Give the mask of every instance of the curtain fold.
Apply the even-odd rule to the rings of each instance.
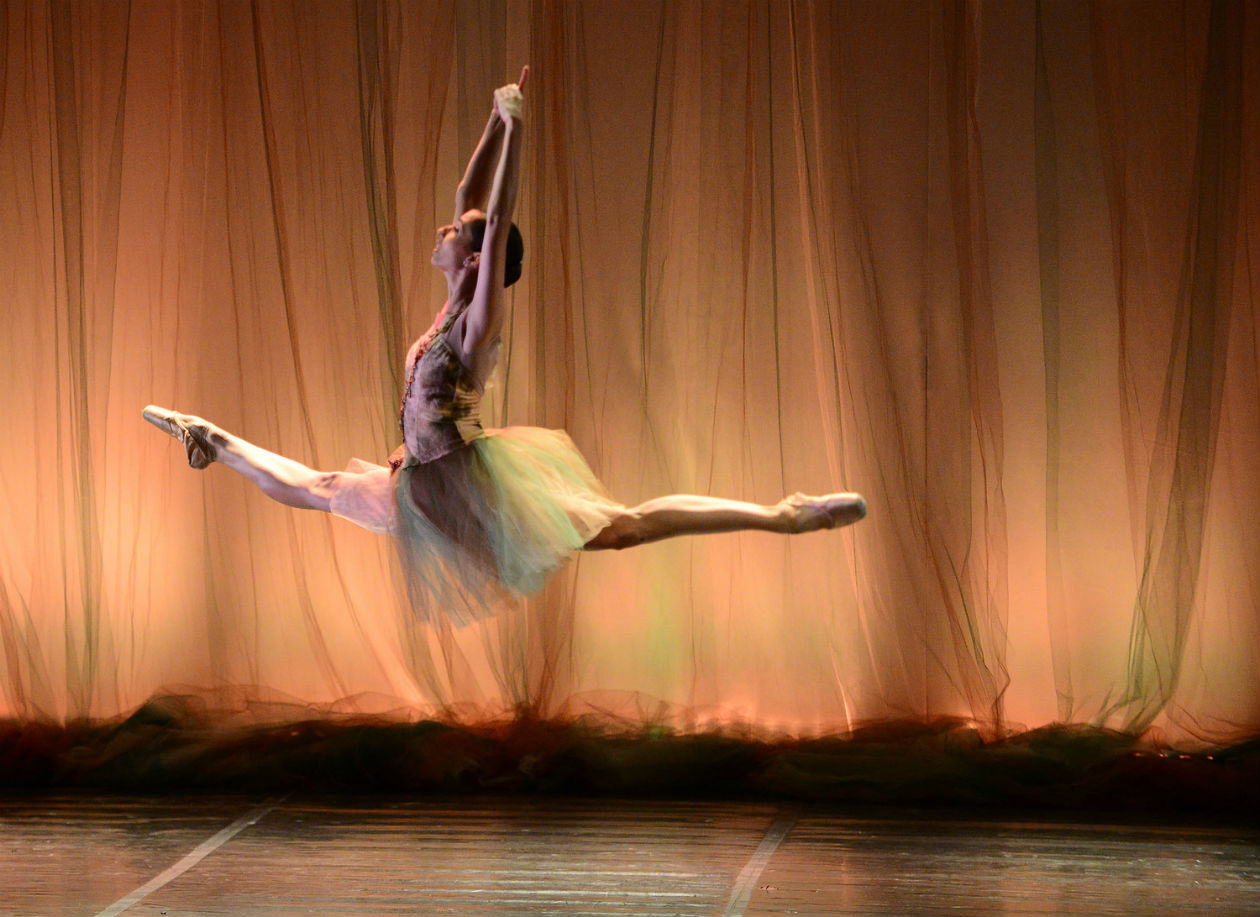
[[[260,719],[346,712],[484,720],[512,713],[810,735],[883,719],[957,716],[994,731],[1068,721],[1203,742],[1233,741],[1260,731],[1260,192],[1260,4],[1251,0],[1162,0],[1153,4],[943,2],[478,2],[136,0],[126,3],[14,0],[0,7],[0,300],[6,319],[0,449],[0,718],[61,721],[122,715],[159,692],[198,694],[209,708]],[[334,518],[281,508],[222,467],[191,471],[177,446],[139,420],[150,401],[201,415],[262,446],[327,471],[358,457],[381,463],[395,446],[402,357],[445,296],[427,255],[499,85],[531,64],[519,209],[527,256],[484,409],[490,422],[566,428],[615,497],[630,504],[667,492],[710,493],[772,504],[790,492],[863,491],[871,516],[846,531],[790,539],[756,533],[690,538],[576,558],[538,595],[498,618],[460,629],[411,618],[391,544]]]

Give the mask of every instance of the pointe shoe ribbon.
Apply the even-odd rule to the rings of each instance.
[[[189,423],[192,419],[173,411],[150,404],[143,409],[142,414],[145,420],[177,439],[184,445],[190,466],[196,469],[203,469],[214,461],[215,449],[203,430]]]

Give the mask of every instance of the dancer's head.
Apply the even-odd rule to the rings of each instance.
[[[486,219],[483,210],[471,209],[463,214],[456,223],[438,229],[438,243],[433,252],[433,264],[443,271],[460,270],[478,265],[486,229]],[[507,243],[504,283],[505,287],[510,286],[521,276],[524,250],[523,237],[514,222],[510,227]]]
[[[516,224],[511,223],[508,236],[505,260],[505,275],[504,286],[509,287],[521,277],[524,252],[523,236]],[[481,251],[486,228],[486,220],[483,214],[467,222],[474,253]]]

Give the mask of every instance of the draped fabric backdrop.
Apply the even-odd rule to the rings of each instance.
[[[1260,110],[1260,6],[1258,2],[630,2],[287,0],[0,1],[0,382],[0,716],[26,721],[116,717],[162,692],[199,694],[211,708],[261,719],[295,709],[483,719],[510,712],[809,735],[885,718],[959,716],[999,730],[1065,721],[1161,732],[1175,742],[1233,741],[1260,730]],[[428,254],[497,86],[532,66],[519,221],[527,242],[525,277],[511,292],[503,358],[486,405],[490,421],[567,428],[615,497],[630,504],[666,492],[700,492],[773,503],[786,493],[857,489],[869,498],[870,518],[847,531],[790,538],[757,533],[691,538],[580,558],[520,610],[463,630],[417,624],[404,605],[392,545],[339,519],[277,506],[223,467],[190,471],[179,447],[139,418],[149,401],[202,415],[258,444],[327,470],[358,456],[381,462],[396,444],[401,358],[445,296]]]

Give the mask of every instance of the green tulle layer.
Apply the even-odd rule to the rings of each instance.
[[[461,450],[428,463],[402,466],[395,476],[396,522],[394,529],[411,584],[412,602],[421,618],[444,616],[459,626],[493,613],[502,601],[536,591],[566,559],[606,526],[622,507],[610,499],[566,433],[533,427],[513,427],[490,431]]]

